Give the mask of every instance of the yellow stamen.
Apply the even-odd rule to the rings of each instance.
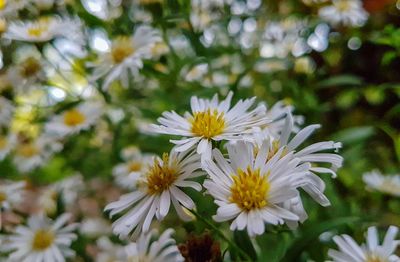
[[[212,111],[209,108],[207,111],[194,113],[193,117],[189,120],[192,126],[190,131],[197,136],[200,136],[205,138],[210,139],[218,135],[222,134],[225,128],[225,124],[224,113],[220,113],[216,110]]]
[[[34,144],[30,143],[20,145],[17,149],[17,154],[26,158],[29,158],[34,156],[38,154],[39,152],[39,150]]]
[[[7,194],[5,192],[1,192],[0,190],[0,204],[1,204],[5,201],[7,200]]]
[[[85,122],[86,118],[85,115],[76,109],[72,109],[64,113],[64,124],[68,126],[73,127],[77,126]]]
[[[7,138],[0,135],[0,150],[4,149],[7,145]]]
[[[134,161],[134,162],[129,163],[129,167],[128,168],[130,172],[136,172],[141,170],[142,168],[142,163]]]
[[[351,5],[351,1],[345,0],[343,0],[336,3],[336,5],[337,9],[342,12],[348,11],[350,9]]]
[[[125,36],[120,36],[115,39],[112,46],[111,51],[111,56],[114,63],[118,64],[122,62],[128,57],[132,54],[134,53],[135,49],[130,38]]]
[[[0,10],[6,9],[5,8],[7,4],[7,0],[0,0]]]
[[[20,72],[22,76],[27,78],[36,75],[41,69],[41,65],[37,59],[33,57],[29,57],[21,64],[21,68]]]
[[[162,159],[162,164],[159,160],[155,159],[153,166],[151,166],[147,174],[146,178],[146,182],[149,194],[161,194],[163,191],[168,189],[175,181],[179,175],[178,170],[176,163],[169,164],[169,157],[168,153],[164,153]]]
[[[234,203],[244,211],[248,211],[261,208],[267,205],[267,195],[270,189],[270,185],[267,179],[268,175],[264,175],[260,174],[260,169],[252,170],[249,166],[246,170],[238,169],[237,173],[238,174],[232,177],[234,181],[230,189],[231,193],[229,200]]]
[[[55,237],[53,232],[49,230],[40,229],[35,232],[32,243],[32,249],[36,251],[41,251],[45,250],[51,246],[53,244]]]

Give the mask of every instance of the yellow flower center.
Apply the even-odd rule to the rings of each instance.
[[[85,122],[86,118],[81,112],[76,109],[72,109],[64,113],[64,124],[68,126],[73,127],[77,126]]]
[[[33,57],[29,57],[22,63],[20,72],[22,76],[26,77],[30,77],[36,75],[41,69],[41,65],[37,59]]]
[[[367,256],[366,261],[367,262],[388,262],[388,260],[386,259],[384,259],[376,255],[372,254],[371,254]]]
[[[150,168],[147,174],[146,179],[147,189],[150,194],[161,194],[163,191],[168,189],[175,181],[179,175],[177,165],[173,163],[171,166],[169,163],[169,157],[168,153],[164,153],[162,159],[162,163],[157,159],[154,160],[154,164]]]
[[[5,201],[7,200],[7,194],[5,192],[1,192],[0,190],[0,204],[1,204]]]
[[[207,111],[194,113],[193,117],[189,120],[191,123],[191,132],[197,136],[200,136],[209,139],[214,137],[223,133],[226,123],[225,125],[224,113],[220,113],[216,110],[212,111],[209,108]]]
[[[268,193],[270,186],[267,180],[267,176],[260,174],[260,169],[252,170],[249,166],[246,170],[238,169],[237,173],[238,174],[232,177],[234,182],[230,189],[231,193],[229,200],[234,203],[244,211],[248,211],[261,208],[267,205],[266,197]]]
[[[0,136],[0,150],[4,149],[7,145],[7,138],[2,136]]]
[[[55,236],[53,232],[49,230],[40,229],[35,232],[32,243],[32,249],[35,251],[43,251],[50,247],[53,243],[55,238]]]
[[[134,161],[130,163],[128,169],[131,172],[136,172],[141,170],[142,168],[142,163]]]
[[[392,180],[388,179],[384,179],[382,183],[379,187],[379,188],[381,191],[393,194],[398,194],[400,193],[400,189],[398,185],[392,182]]]
[[[116,38],[114,42],[111,49],[111,56],[114,63],[118,64],[122,62],[128,57],[132,54],[133,54],[135,50],[134,46],[133,46],[130,38],[125,36],[123,36]]]
[[[28,158],[32,157],[36,155],[40,152],[38,148],[33,144],[31,143],[26,143],[28,144],[23,144],[18,147],[17,152],[18,155]]]
[[[0,10],[6,9],[5,8],[7,4],[7,0],[0,0]]]
[[[1,18],[0,19],[0,34],[4,33],[7,29],[7,21],[5,19]],[[0,10],[2,10],[1,8],[0,6]]]
[[[342,12],[348,11],[351,7],[351,1],[345,0],[343,0],[336,3],[336,5],[337,9]]]
[[[29,28],[27,30],[28,35],[32,37],[39,37],[48,30],[48,28],[47,24],[42,23],[38,23],[33,25]]]

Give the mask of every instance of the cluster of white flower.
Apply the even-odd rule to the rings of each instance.
[[[198,191],[202,190],[202,185],[192,179],[207,174],[203,185],[207,193],[213,196],[218,207],[217,214],[213,217],[217,222],[232,221],[231,230],[242,230],[246,228],[250,236],[264,234],[266,223],[275,225],[286,223],[292,228],[307,218],[299,193],[300,188],[310,194],[319,204],[326,206],[331,204],[324,194],[325,184],[316,174],[327,173],[336,176],[336,171],[342,164],[342,157],[328,151],[336,151],[342,145],[331,141],[321,142],[301,148],[301,145],[320,125],[313,125],[297,130],[289,107],[282,106],[274,112],[268,112],[263,104],[253,107],[256,98],[241,100],[231,107],[232,92],[221,102],[216,94],[211,100],[191,97],[191,113],[187,112],[183,117],[174,112],[166,112],[158,119],[159,125],[153,125],[152,129],[157,133],[184,136],[179,140],[170,140],[176,145],[169,154],[165,153],[161,159],[155,158],[154,163],[147,163],[145,168],[134,163],[130,174],[132,181],[126,181],[134,186],[131,193],[123,196],[119,200],[108,205],[106,209],[112,215],[128,211],[115,222],[113,227],[116,234],[124,236],[133,231],[136,237],[141,231],[148,232],[154,215],[161,221],[168,213],[171,202],[182,220],[191,219],[184,209],[194,210],[195,204],[192,199],[179,188],[190,187]],[[330,166],[317,166],[319,162]],[[228,154],[228,160],[224,156],[225,150]],[[297,132],[292,138],[295,129]]]

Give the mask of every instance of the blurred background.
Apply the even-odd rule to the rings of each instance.
[[[176,110],[179,114],[189,110],[190,97],[194,95],[210,98],[215,92],[225,96],[230,90],[235,91],[234,100],[255,96],[269,108],[278,101],[293,106],[295,115],[303,116],[302,126],[318,123],[322,126],[309,142],[332,140],[344,143],[340,152],[345,161],[336,178],[324,177],[332,206],[326,209],[313,203],[306,207],[310,217],[295,233],[265,234],[256,241],[268,247],[260,261],[324,261],[328,248],[333,247],[331,236],[346,232],[362,242],[363,233],[368,226],[375,225],[384,228],[388,225],[400,225],[400,185],[392,185],[394,194],[387,194],[366,188],[363,178],[364,173],[376,169],[387,175],[399,174],[400,165],[400,1],[392,0],[336,1],[332,0],[284,0],[280,1],[258,0],[62,0],[19,1],[21,5],[10,11],[7,1],[0,1],[1,60],[0,79],[0,117],[2,137],[15,136],[15,145],[6,152],[0,139],[0,152],[5,157],[0,163],[0,178],[27,181],[32,194],[42,196],[49,190],[48,201],[53,200],[49,213],[59,213],[66,208],[60,199],[60,191],[53,186],[78,175],[84,185],[79,194],[76,217],[104,217],[101,210],[110,199],[115,199],[123,190],[112,185],[112,170],[123,158],[124,149],[134,146],[142,151],[160,154],[171,149],[170,136],[154,136],[148,132],[148,123],[154,123],[163,111]],[[60,113],[87,100],[95,100],[102,104],[103,115],[89,129],[74,136],[52,142],[51,146],[59,145],[58,149],[52,149],[31,168],[20,167],[25,160],[16,158],[22,147],[41,137],[46,122],[52,115]],[[104,79],[93,79],[94,64],[113,49],[114,40],[123,35],[131,36],[140,25],[148,25],[158,31],[161,40],[151,47],[151,55],[143,59],[143,66],[134,74],[129,74],[127,83],[113,81],[104,89]],[[19,24],[46,16],[69,19],[76,28],[65,25],[60,29],[73,36],[54,37],[48,41],[19,41],[4,36],[11,24]],[[91,261],[90,237],[81,236],[77,248],[81,261]],[[186,231],[203,232],[206,226],[188,222],[177,234],[178,243],[184,240]],[[199,210],[205,212],[200,203],[210,201],[210,197],[198,196]],[[43,203],[37,200],[38,208],[43,208]],[[8,219],[18,221],[18,214]]]

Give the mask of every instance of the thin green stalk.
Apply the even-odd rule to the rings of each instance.
[[[235,243],[226,236],[211,222],[207,219],[203,217],[195,211],[193,210],[189,210],[189,211],[205,224],[211,228],[223,239],[233,248],[239,252],[246,260],[247,261],[252,261],[252,260],[248,254]]]

